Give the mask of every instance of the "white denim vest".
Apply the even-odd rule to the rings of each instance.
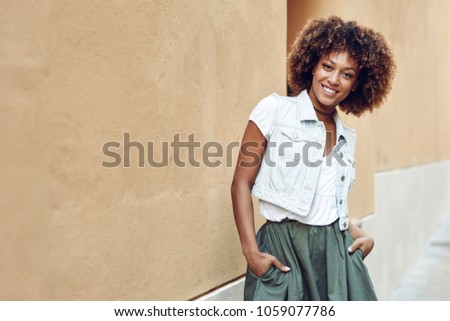
[[[321,161],[325,161],[322,157],[324,150],[326,138],[326,132],[324,124],[318,120],[308,93],[305,89],[297,97],[290,97],[274,95],[277,99],[277,116],[271,132],[270,137],[266,137],[268,142],[261,166],[252,189],[252,195],[260,199],[281,207],[300,216],[306,216],[309,212],[315,193],[318,181]],[[354,130],[344,126],[337,112],[334,115],[337,139],[334,154],[339,163],[336,180],[337,202],[340,230],[346,230],[349,224],[347,198],[349,192],[354,183],[355,177],[355,169],[354,152],[356,137]]]

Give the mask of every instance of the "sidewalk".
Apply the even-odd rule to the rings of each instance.
[[[450,210],[439,225],[431,239],[429,244],[423,253],[409,269],[406,273],[398,289],[393,292],[390,299],[395,300],[407,301],[411,300],[418,301],[435,301],[450,300]]]

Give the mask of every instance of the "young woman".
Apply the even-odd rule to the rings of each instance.
[[[231,189],[234,215],[244,255],[248,263],[244,295],[244,300],[377,300],[363,257],[369,254],[375,244],[373,238],[348,220],[347,195],[354,183],[355,173],[354,153],[356,136],[353,130],[343,125],[336,109],[359,116],[364,112],[380,105],[390,89],[395,69],[392,53],[381,34],[350,21],[346,22],[335,16],[310,21],[299,34],[288,57],[290,90],[297,96],[288,97],[273,94],[261,100],[251,114],[244,134]],[[255,236],[254,212],[251,194],[259,199],[261,213],[267,220]]]

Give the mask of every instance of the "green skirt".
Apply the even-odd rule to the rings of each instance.
[[[289,220],[278,223],[268,222],[261,227],[257,234],[257,240],[260,250],[275,256],[283,264],[291,268],[290,272],[283,272],[272,266],[262,277],[258,277],[248,267],[245,281],[244,300],[254,301],[273,300],[279,301],[294,300],[310,301],[321,300],[377,300],[376,294],[366,267],[363,261],[363,253],[360,248],[351,255],[348,251],[348,247],[354,242],[348,230],[340,231],[338,221],[326,226],[314,226],[306,225],[296,221]]]

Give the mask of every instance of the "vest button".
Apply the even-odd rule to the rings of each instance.
[[[344,181],[345,177],[346,176],[341,176],[341,181]]]
[[[342,200],[339,200],[339,204],[342,204]]]

